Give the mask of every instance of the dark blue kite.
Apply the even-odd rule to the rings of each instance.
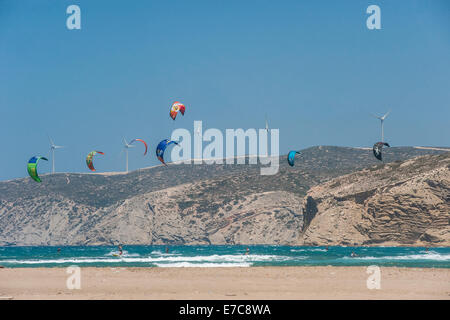
[[[156,151],[157,158],[165,165],[164,158],[163,159],[165,149],[171,144],[175,144],[178,145],[178,143],[174,141],[167,139],[163,140],[158,144]]]
[[[378,142],[374,144],[373,149],[373,153],[376,158],[381,161],[382,161],[382,152],[383,146],[391,147],[390,146],[388,143],[384,142]]]

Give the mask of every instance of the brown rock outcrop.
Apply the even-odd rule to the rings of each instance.
[[[437,156],[424,156],[401,162],[396,162],[366,169],[336,178],[311,188],[303,202],[303,213],[305,217],[304,229],[299,239],[300,244],[309,245],[403,245],[446,246],[450,245],[450,153]]]

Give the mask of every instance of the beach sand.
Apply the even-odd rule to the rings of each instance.
[[[0,299],[222,299],[357,299],[441,299],[450,300],[450,269],[381,267],[381,288],[369,290],[367,286],[368,273],[366,267],[269,267],[227,268],[98,268],[81,268],[81,289],[67,290],[66,282],[70,274],[66,273],[66,268],[0,268]]]

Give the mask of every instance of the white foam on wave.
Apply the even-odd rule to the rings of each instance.
[[[152,255],[165,256],[179,256],[182,254],[173,252],[171,253],[167,253],[160,251],[152,251],[151,253]]]
[[[370,260],[423,260],[446,261],[450,261],[450,254],[443,254],[435,253],[428,252],[430,253],[422,254],[403,255],[401,256],[386,256],[376,257],[370,256],[362,257],[356,256],[358,257],[343,257],[343,259],[347,259]]]
[[[56,259],[18,260],[3,260],[2,263],[23,264],[65,264],[69,263],[76,264],[109,263],[147,263],[156,264],[160,263],[164,264],[189,263],[201,262],[206,263],[234,263],[249,264],[255,262],[273,261],[274,262],[286,261],[294,259],[306,259],[306,257],[294,257],[270,255],[220,255],[198,256],[178,256],[142,257],[134,257],[123,255],[118,257],[110,258],[98,257],[100,258],[70,258]]]
[[[122,252],[122,257],[140,257],[140,254],[136,253],[129,253],[129,252],[125,250],[123,251]],[[105,256],[110,256],[119,255],[119,252],[117,251],[110,251],[110,252],[104,255]]]
[[[173,267],[177,268],[182,267],[197,267],[202,268],[209,267],[207,268],[214,267],[249,267],[253,264],[249,263],[195,263],[185,262],[181,262],[179,263],[174,263],[168,264],[158,263],[154,264],[158,267]]]
[[[289,251],[294,252],[327,252],[327,250],[325,249],[316,248],[313,248],[309,249],[292,249]]]
[[[298,257],[281,256],[273,255],[227,255],[223,255],[213,254],[215,255],[201,256],[170,256],[168,257],[164,256],[152,258],[146,258],[153,262],[203,262],[201,261],[208,262],[247,262],[270,261],[285,261],[293,259],[297,259]]]

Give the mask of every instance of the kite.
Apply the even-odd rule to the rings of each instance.
[[[27,166],[28,172],[32,179],[36,181],[37,182],[41,182],[41,180],[37,172],[37,165],[39,160],[41,159],[47,161],[48,161],[48,159],[44,157],[40,157],[33,156],[29,161]]]
[[[381,161],[382,161],[382,150],[383,146],[391,147],[390,146],[388,143],[382,142],[378,142],[374,144],[373,149],[373,153],[376,158]]]
[[[168,139],[162,140],[158,145],[156,151],[157,158],[165,165],[167,164],[164,161],[164,157],[163,159],[165,149],[171,144],[175,144],[178,145],[178,143],[174,141]]]
[[[144,156],[146,155],[148,147],[146,142],[144,140],[140,139],[135,139],[131,141],[130,144],[130,145],[134,143],[132,142],[138,141],[142,142],[145,146],[145,149]]]
[[[287,160],[290,166],[294,166],[294,162],[296,154],[300,154],[300,152],[298,151],[290,151],[288,154]]]
[[[89,153],[86,158],[86,163],[88,167],[91,171],[96,171],[93,165],[93,156],[98,153],[104,155],[104,153],[99,151],[93,151]]]
[[[177,101],[175,101],[172,105],[170,111],[170,116],[174,121],[179,111],[184,117],[185,109],[185,105]]]

